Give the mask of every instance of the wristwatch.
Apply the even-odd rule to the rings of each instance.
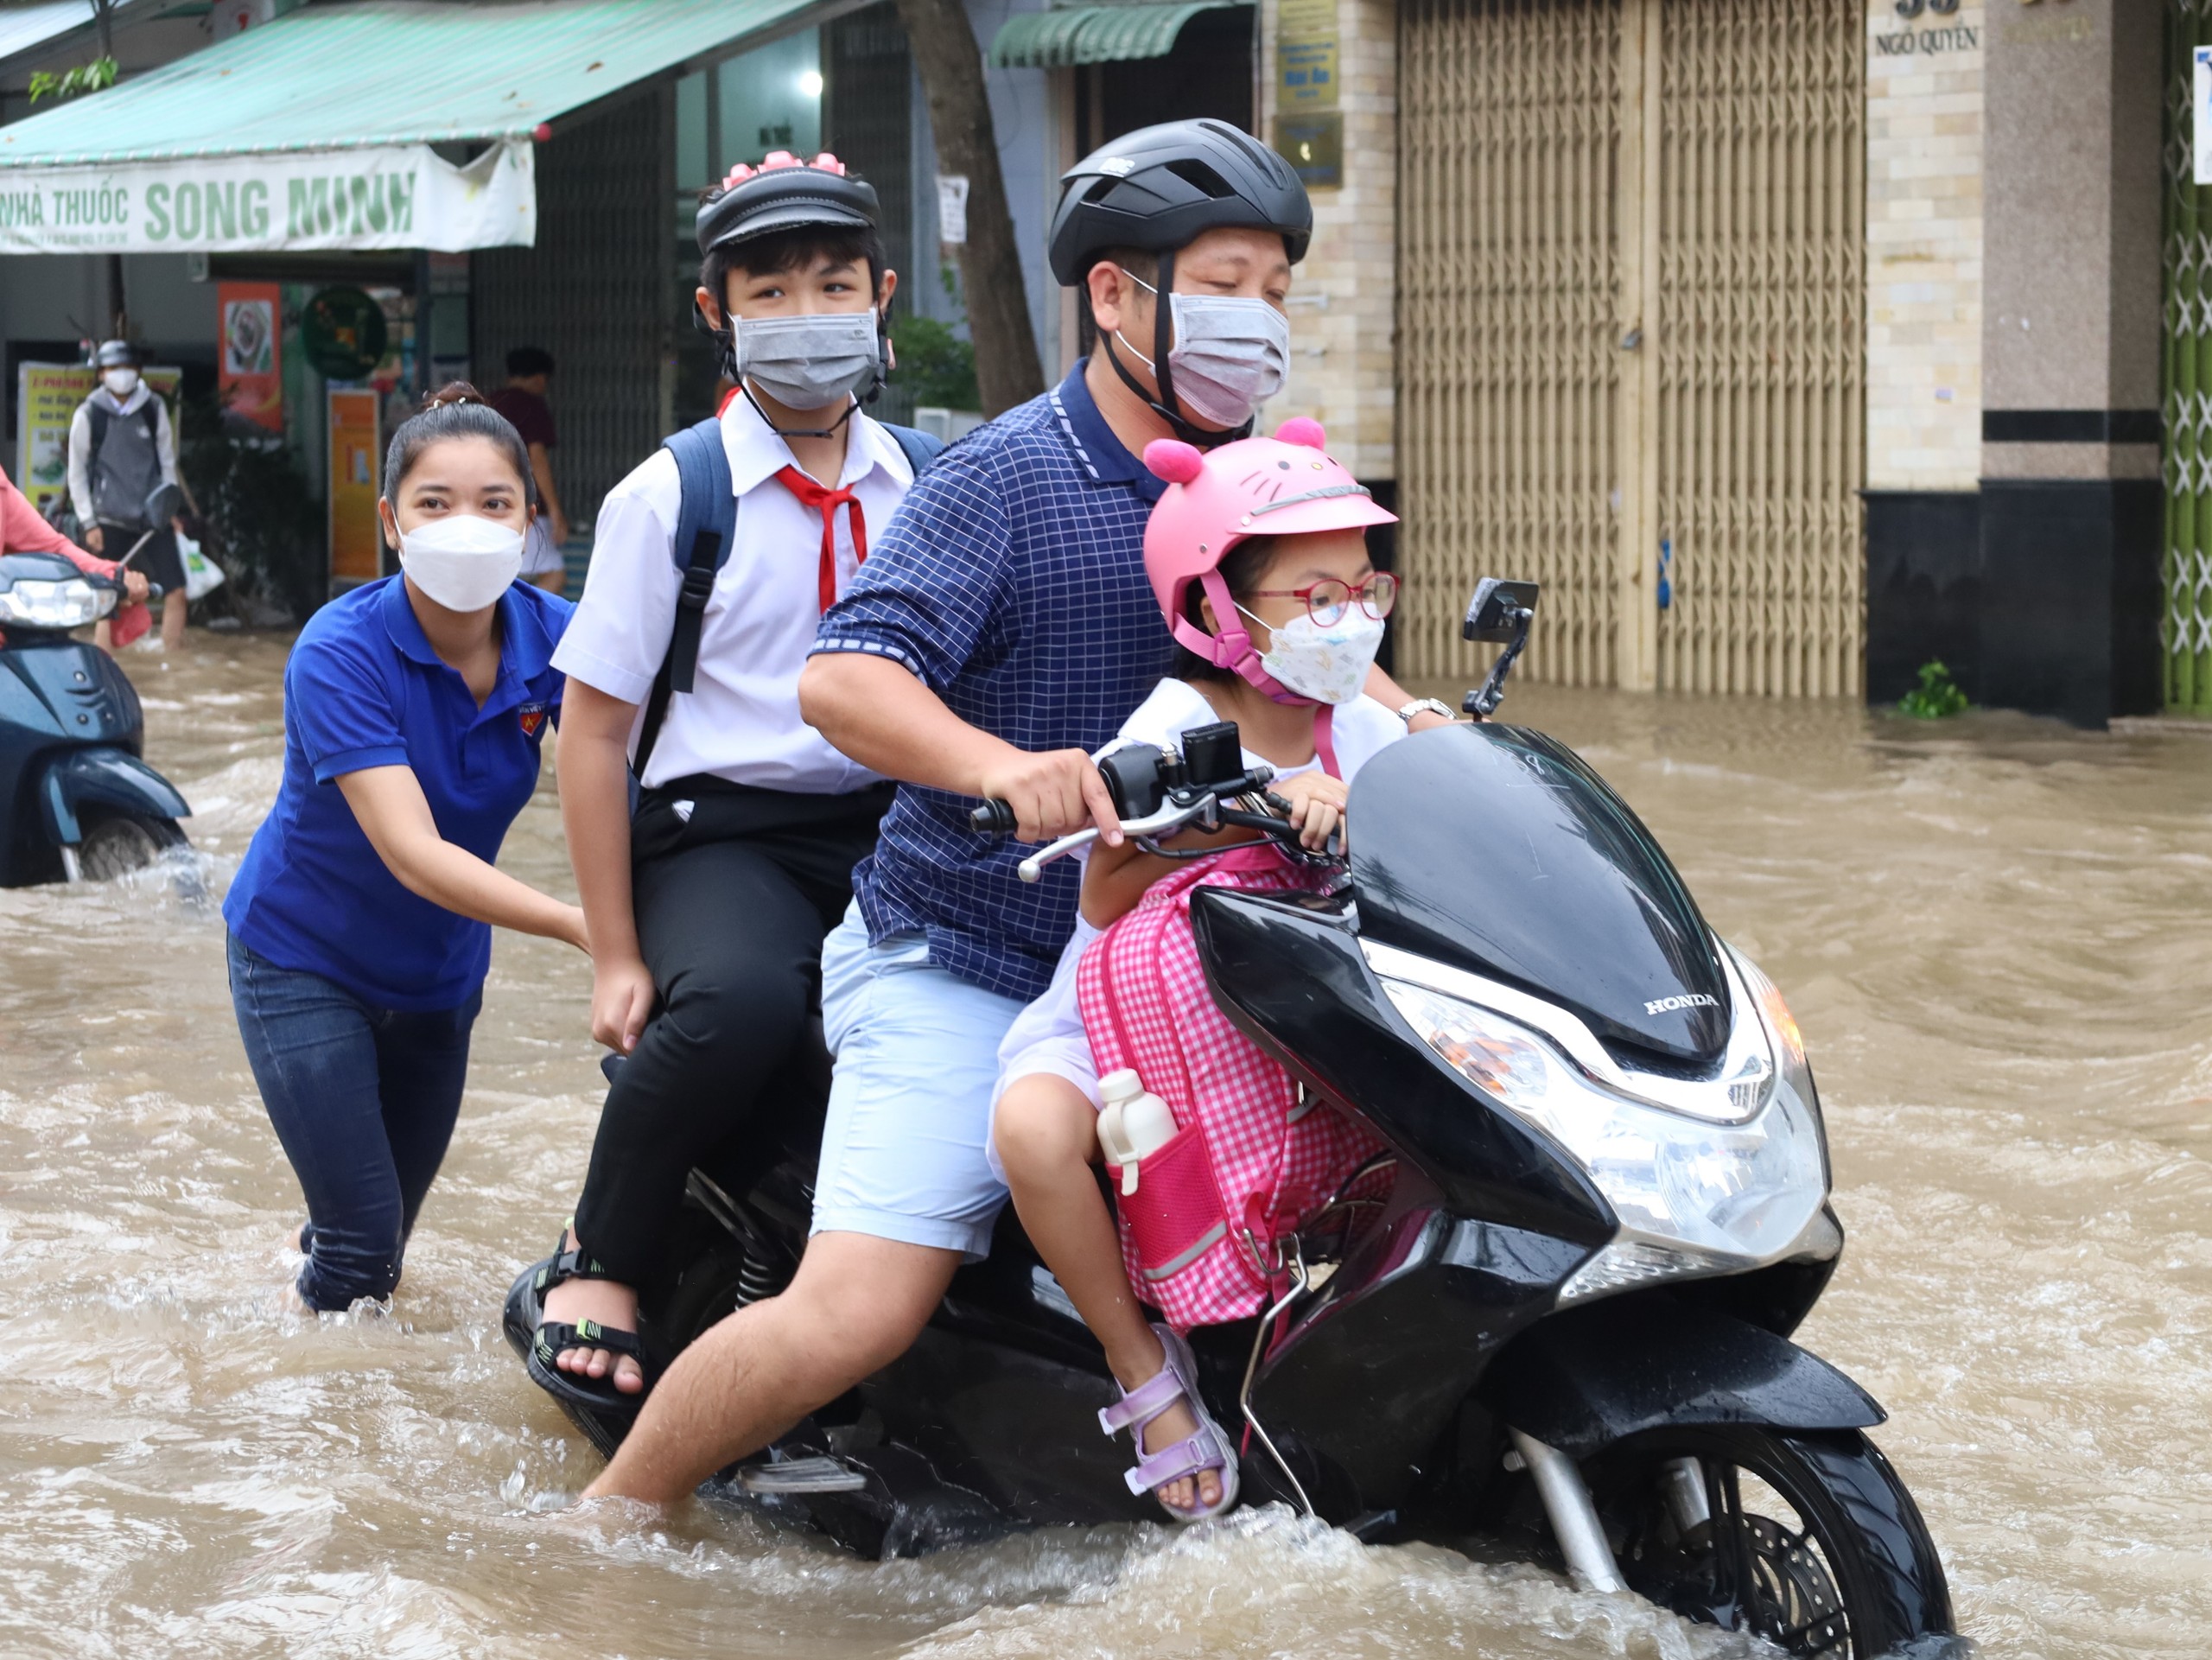
[[[1399,718],[1409,726],[1414,717],[1425,713],[1432,713],[1449,721],[1457,719],[1454,711],[1440,700],[1432,697],[1411,700],[1395,711]]]

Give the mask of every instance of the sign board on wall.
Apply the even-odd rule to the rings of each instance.
[[[99,385],[98,371],[87,366],[24,363],[19,366],[16,404],[19,423],[16,481],[22,491],[41,512],[55,497],[67,493],[67,436],[76,410]],[[147,385],[168,403],[173,432],[178,419],[177,400],[182,372],[175,366],[149,367],[143,372]]]
[[[427,146],[230,156],[79,168],[7,169],[3,139],[0,139],[0,253],[250,251],[385,249],[451,251],[535,243],[534,148],[527,141],[496,144],[464,169],[442,161]]]
[[[334,586],[370,581],[382,574],[381,537],[377,506],[380,486],[380,394],[373,389],[327,389],[329,568]]]
[[[1339,44],[1337,0],[1281,0],[1278,9],[1276,48],[1279,110],[1285,114],[1336,108],[1338,104]]]
[[[218,383],[226,410],[280,435],[283,429],[280,284],[226,282],[218,283],[220,329]]]

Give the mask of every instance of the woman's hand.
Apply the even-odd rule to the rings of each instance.
[[[123,573],[125,603],[143,602],[147,600],[149,588],[149,579],[134,569],[126,569]]]
[[[1323,851],[1331,836],[1343,825],[1349,790],[1344,782],[1318,769],[1270,785],[1269,793],[1284,805],[1284,817],[1300,831],[1300,843],[1311,851]]]
[[[625,1056],[632,1053],[651,1014],[656,994],[652,975],[642,959],[633,956],[620,960],[595,962],[592,1010],[592,1034],[594,1040]]]

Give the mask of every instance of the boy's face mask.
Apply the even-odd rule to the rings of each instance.
[[[1362,606],[1352,605],[1340,621],[1324,628],[1308,613],[1282,624],[1268,624],[1272,634],[1270,648],[1259,658],[1259,666],[1289,691],[1325,704],[1341,705],[1361,695],[1384,635],[1384,621],[1369,615]],[[1256,622],[1263,622],[1247,609],[1244,614]]]
[[[115,366],[104,371],[102,377],[103,384],[111,395],[120,399],[129,397],[139,385],[140,375],[138,369],[126,366]]]
[[[789,410],[819,410],[873,389],[882,374],[879,317],[872,308],[855,313],[810,314],[749,320],[734,318],[736,372]]]

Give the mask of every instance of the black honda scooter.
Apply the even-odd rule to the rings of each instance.
[[[1842,1248],[1817,1097],[1799,1034],[1775,987],[1708,927],[1675,869],[1639,819],[1573,751],[1536,731],[1483,722],[1414,735],[1370,760],[1351,789],[1350,859],[1315,862],[1310,890],[1288,895],[1200,888],[1192,912],[1213,994],[1237,1026],[1285,1064],[1309,1097],[1359,1116],[1391,1144],[1263,1265],[1288,1289],[1262,1319],[1192,1333],[1214,1415],[1243,1425],[1245,1502],[1281,1501],[1373,1540],[1420,1536],[1560,1563],[1589,1588],[1631,1590],[1694,1619],[1765,1636],[1788,1654],[1869,1657],[1952,1628],[1944,1570],[1910,1494],[1865,1432],[1885,1415],[1850,1378],[1788,1340],[1833,1275]],[[874,1554],[913,1552],[1027,1525],[1160,1518],[1122,1484],[1123,1452],[1100,1435],[1095,1413],[1118,1397],[1099,1350],[1007,1210],[988,1260],[964,1269],[912,1352],[717,1484]],[[671,1280],[645,1294],[648,1340],[677,1349],[720,1318],[786,1285],[805,1240],[827,1062],[814,1053],[779,1080],[759,1122],[788,1126],[781,1146],[735,1142],[692,1174]],[[1147,839],[1232,824],[1295,838],[1245,800],[1255,788],[1231,729],[1173,752],[1127,750],[1103,767],[1130,834]],[[1467,709],[1488,716],[1533,618],[1535,585],[1484,582],[1464,632],[1507,649]],[[520,1354],[539,1320],[531,1273],[511,1293],[504,1325]],[[570,1410],[602,1452],[620,1442],[629,1415]],[[1085,840],[1078,835],[1033,854],[1026,875]]]
[[[151,863],[188,843],[176,821],[192,811],[176,788],[143,760],[144,716],[132,685],[112,657],[70,633],[111,615],[122,596],[118,582],[86,574],[55,554],[23,552],[0,555],[0,887],[114,878]]]

